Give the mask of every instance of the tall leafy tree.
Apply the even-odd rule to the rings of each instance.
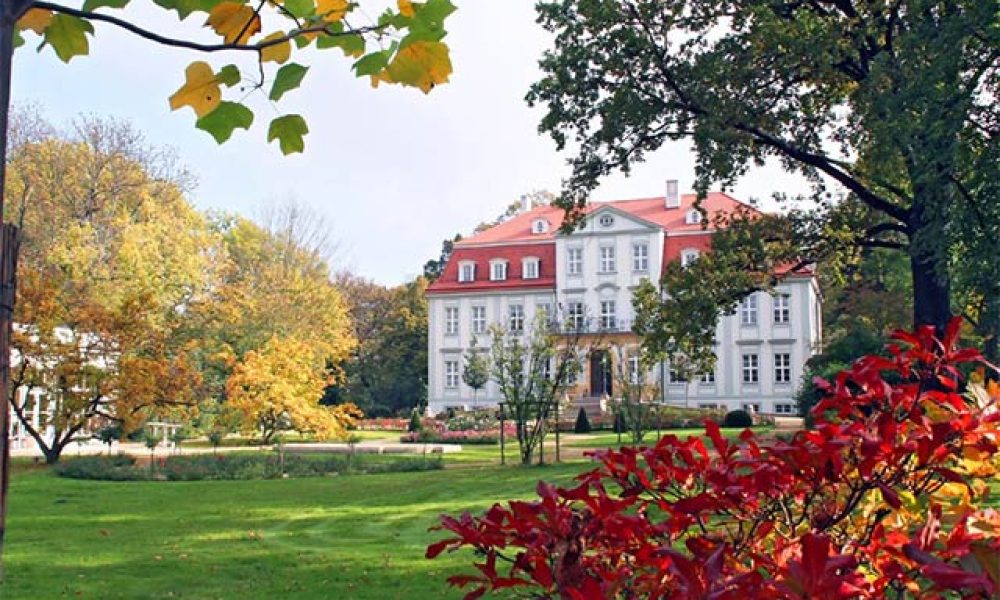
[[[777,253],[782,260],[793,254],[812,260],[839,247],[861,245],[905,249],[913,283],[913,320],[943,328],[951,312],[953,235],[960,224],[971,226],[984,238],[989,222],[978,224],[966,215],[996,205],[995,183],[1000,177],[997,148],[1000,39],[997,5],[992,1],[909,0],[895,3],[646,0],[612,1],[551,0],[539,3],[539,22],[557,38],[540,63],[546,75],[530,89],[529,102],[548,106],[540,128],[552,135],[560,148],[573,145],[572,174],[558,203],[568,209],[579,209],[603,176],[617,170],[625,171],[670,140],[691,139],[698,159],[696,189],[703,193],[716,183],[731,185],[753,165],[772,159],[812,181],[817,209],[794,213],[785,223],[783,240],[800,242],[796,252]],[[868,212],[863,218],[848,219],[828,190],[833,184]]]
[[[161,155],[141,143],[141,136],[124,124],[84,120],[72,138],[47,138],[18,145],[8,166],[11,197],[7,212],[20,222],[22,257],[18,272],[23,294],[15,314],[18,325],[11,338],[18,358],[13,370],[11,403],[22,428],[34,438],[49,462],[54,462],[81,430],[101,420],[119,423],[127,432],[148,418],[189,410],[194,404],[201,380],[180,323],[187,308],[207,295],[216,270],[206,250],[215,239],[203,216],[185,200],[180,185],[151,161]]]

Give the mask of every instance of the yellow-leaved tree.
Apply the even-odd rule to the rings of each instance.
[[[187,318],[210,400],[203,408],[220,416],[221,422],[235,425],[245,431],[259,431],[258,412],[247,409],[251,396],[244,394],[234,404],[232,378],[265,369],[262,364],[277,343],[287,348],[303,348],[308,354],[301,364],[312,366],[315,380],[321,382],[318,393],[302,396],[299,402],[308,403],[318,411],[301,413],[293,429],[310,430],[308,415],[323,417],[318,410],[325,386],[342,380],[340,367],[357,345],[346,303],[331,277],[327,254],[324,249],[326,230],[320,219],[292,202],[283,206],[261,225],[243,217],[223,216],[215,218],[214,227],[222,241],[219,250],[220,278],[212,293],[189,307]],[[273,421],[271,425],[280,426],[282,421]],[[268,438],[274,433],[265,431]]]
[[[207,296],[219,274],[209,250],[219,240],[204,217],[186,201],[178,179],[157,170],[168,161],[144,145],[140,135],[124,124],[84,119],[73,134],[30,141],[15,149],[8,169],[10,176],[8,215],[20,221],[22,256],[18,271],[22,291],[11,340],[17,357],[12,369],[11,405],[22,429],[33,437],[49,462],[55,462],[76,436],[109,419],[121,423],[127,432],[150,418],[193,410],[202,378],[192,358],[192,347],[182,328],[187,307]]]
[[[323,406],[318,402],[329,382],[324,374],[325,364],[308,343],[274,336],[259,350],[250,351],[236,366],[225,384],[229,404],[240,416],[246,432],[260,433],[265,443],[269,443],[277,432],[287,429],[310,433],[318,439],[344,438],[349,425],[362,415],[354,405]]]

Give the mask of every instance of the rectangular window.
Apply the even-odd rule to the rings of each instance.
[[[774,309],[774,323],[779,324],[786,324],[790,322],[790,296],[787,294],[779,294],[774,296],[773,295]]]
[[[775,405],[775,413],[780,414],[793,414],[794,408],[793,404],[787,403],[779,403]]]
[[[472,306],[472,332],[475,334],[481,334],[485,332],[486,328],[486,306]]]
[[[539,278],[539,260],[528,260],[523,263],[523,279],[535,279]]]
[[[445,307],[445,335],[454,335],[458,334],[459,310],[457,307]]]
[[[508,327],[510,332],[516,334],[522,333],[524,329],[524,309],[522,304],[513,304],[508,307],[509,311],[509,316]]]
[[[786,353],[776,353],[774,356],[774,381],[777,383],[791,383],[791,367],[790,354]]]
[[[616,304],[614,300],[603,300],[600,304],[601,308],[600,319],[601,328],[608,330],[615,329],[617,325],[616,312]]]
[[[584,328],[585,323],[584,304],[581,302],[569,302],[567,306],[567,318],[569,327],[576,330],[580,330]]]
[[[506,280],[507,276],[507,262],[492,262],[491,280],[496,281],[501,281]]]
[[[715,374],[714,369],[713,371],[709,371],[701,374],[699,379],[700,383],[705,384],[715,384]]]
[[[600,246],[600,273],[612,273],[616,271],[615,256],[615,246]]]
[[[459,387],[460,376],[459,367],[459,361],[445,361],[445,387],[451,389]]]
[[[742,383],[755,384],[759,382],[759,362],[757,354],[744,354],[742,357]]]
[[[742,300],[740,306],[740,316],[742,325],[757,325],[757,298],[755,294],[751,294]]]
[[[633,271],[638,272],[647,272],[649,267],[649,245],[645,242],[638,242],[633,245]]]
[[[582,248],[567,248],[567,273],[570,275],[578,275],[582,274],[582,269],[583,255]]]
[[[462,282],[470,282],[474,281],[475,265],[472,263],[461,264],[460,268],[459,281]]]
[[[758,403],[742,403],[742,409],[747,412],[751,414],[755,414],[760,413],[760,409],[761,405]]]
[[[630,383],[634,385],[640,384],[642,380],[640,374],[640,358],[638,355],[628,356],[628,371]]]

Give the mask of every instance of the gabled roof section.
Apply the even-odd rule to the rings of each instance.
[[[540,206],[516,216],[505,222],[456,243],[456,248],[461,247],[513,243],[517,242],[530,243],[552,241],[558,235],[565,216],[561,208],[550,206]],[[694,194],[684,194],[677,208],[666,208],[663,196],[639,199],[589,203],[583,212],[589,215],[605,207],[610,207],[635,219],[661,228],[670,233],[703,231],[701,224],[686,224],[686,215],[694,206],[698,197]],[[730,213],[740,210],[749,210],[757,212],[755,208],[722,192],[710,192],[701,204],[710,222],[718,214]],[[550,225],[546,233],[532,233],[532,221],[540,217],[546,219]]]

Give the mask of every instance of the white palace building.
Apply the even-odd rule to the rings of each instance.
[[[703,227],[701,213],[694,208],[695,194],[679,195],[676,181],[667,181],[667,194],[653,198],[590,203],[582,226],[568,235],[559,232],[564,211],[552,206],[524,207],[518,216],[457,243],[442,274],[427,290],[429,305],[428,363],[429,367],[428,412],[433,414],[450,407],[493,406],[502,400],[494,381],[475,394],[462,380],[465,353],[475,338],[478,349],[490,347],[489,325],[499,323],[510,329],[527,329],[537,313],[586,316],[602,332],[640,343],[631,331],[633,290],[646,278],[657,283],[664,265],[671,261],[691,262],[710,248],[712,229]],[[718,357],[715,370],[688,381],[673,380],[667,364],[656,370],[664,403],[702,407],[744,408],[771,414],[795,413],[794,397],[806,362],[819,348],[821,340],[821,298],[815,274],[808,269],[786,275],[773,294],[756,292],[744,300],[735,314],[721,318],[717,328]],[[615,398],[613,378],[609,376],[605,351],[593,350],[569,396],[582,405],[600,398]],[[701,203],[710,223],[717,214],[752,208],[723,193],[712,192]]]

